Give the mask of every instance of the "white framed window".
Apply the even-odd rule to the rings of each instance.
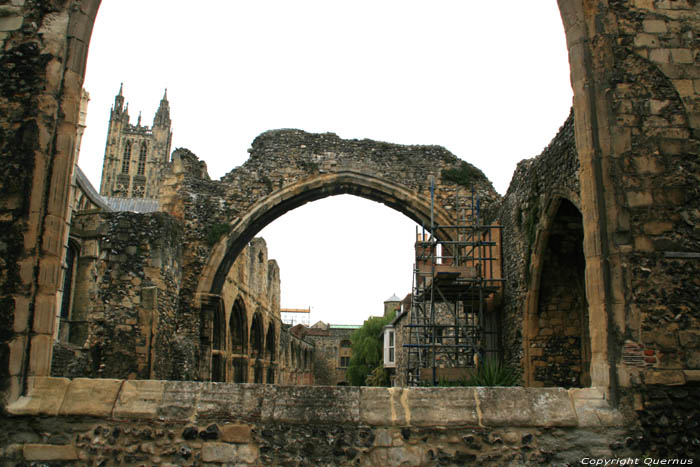
[[[393,326],[386,326],[384,329],[384,368],[393,368],[396,366],[395,341],[395,330]]]

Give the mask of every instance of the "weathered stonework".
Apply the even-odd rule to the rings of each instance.
[[[601,456],[625,456],[634,453],[628,446],[610,444],[611,435],[625,441],[625,420],[621,413],[610,409],[602,395],[580,390],[511,388],[515,396],[503,399],[499,389],[479,388],[416,389],[329,387],[297,388],[293,387],[180,382],[92,380],[90,391],[96,395],[90,405],[81,404],[87,380],[35,379],[29,394],[8,407],[14,422],[0,421],[0,459],[4,462],[41,461],[109,462],[194,465],[203,462],[215,465],[235,463],[242,465],[463,465],[474,461],[486,465],[503,465],[512,462],[528,465],[575,463],[591,450]],[[53,405],[42,404],[48,392],[54,394]],[[51,418],[36,416],[53,413]]]
[[[504,266],[507,279],[504,328],[509,360],[529,369],[532,345],[547,327],[533,326],[546,285],[552,226],[558,225],[558,208],[566,198],[581,214],[590,354],[590,387],[572,393],[578,427],[545,426],[532,435],[539,449],[521,462],[576,462],[583,454],[626,455],[626,435],[609,427],[583,446],[589,423],[614,420],[616,414],[599,408],[606,404],[624,406],[638,396],[641,427],[657,452],[690,457],[698,454],[691,443],[658,440],[661,421],[652,405],[663,400],[663,410],[682,414],[688,399],[669,387],[678,386],[691,393],[698,378],[698,297],[700,293],[700,197],[698,191],[700,119],[699,11],[693,0],[559,0],[571,65],[576,158],[565,158],[554,181],[536,179],[532,190],[516,175],[512,199],[529,202],[518,217],[516,204],[504,203],[504,236],[512,226],[513,243],[504,238]],[[162,381],[122,382],[111,417],[103,416],[103,407],[85,420],[70,407],[61,415],[65,394],[83,394],[86,382],[71,390],[72,381],[47,382],[56,333],[57,295],[61,286],[73,162],[87,49],[99,0],[44,2],[18,0],[0,5],[0,237],[0,376],[3,404],[10,415],[2,421],[20,434],[3,442],[3,456],[10,462],[88,461],[115,453],[86,447],[98,425],[140,430],[176,418],[178,427],[193,414],[195,397],[199,397],[196,433],[202,439],[213,436],[213,423],[241,424],[273,420],[266,452],[261,441],[234,447],[218,444],[187,446],[182,458],[221,463],[236,455],[251,463],[270,455],[270,462],[329,462],[323,443],[293,444],[287,452],[274,451],[276,437],[302,410],[289,401],[275,409],[273,387],[249,391],[235,385],[179,383],[184,390],[166,390]],[[218,183],[192,173],[174,173],[164,193],[166,211],[183,222],[182,279],[175,322],[178,336],[198,335],[204,305],[212,296],[218,301],[237,256],[262,226],[302,203],[333,194],[350,193],[381,201],[419,221],[427,220],[429,175],[437,183],[438,223],[449,223],[459,175],[475,172],[438,148],[409,148],[285,130],[266,133],[254,143],[250,161]],[[463,404],[456,416],[470,421],[469,396],[431,399],[416,391],[372,393],[355,389],[356,410],[345,398],[289,437],[318,433],[336,435],[328,426],[341,420],[388,429],[374,436],[383,440],[381,450],[362,450],[354,440],[369,437],[365,431],[352,432],[352,452],[343,448],[343,454],[366,463],[395,463],[408,455],[419,464],[443,462],[466,462],[473,453],[450,443],[438,417],[417,417],[435,450],[406,446],[416,427],[395,424],[371,425],[383,407],[386,421],[407,417],[403,409],[414,397],[423,404]],[[144,440],[132,462],[176,461]],[[480,420],[488,431],[509,421],[490,410]],[[520,168],[518,172],[543,173],[547,155]],[[568,420],[560,398],[547,397],[560,420]],[[517,432],[496,449],[522,448]],[[486,201],[492,191],[485,180],[478,187]],[[185,378],[201,376],[194,367],[177,376]],[[112,399],[107,387],[98,394],[105,405]],[[651,359],[642,366],[632,352],[640,352]],[[248,412],[241,410],[241,401],[256,401]],[[553,450],[558,448],[554,458],[533,457]],[[524,413],[550,413],[530,405]],[[537,381],[537,372],[524,371],[530,382]],[[574,161],[578,162],[578,182],[571,175]],[[496,217],[497,202],[484,211]],[[664,387],[658,398],[645,391]],[[513,394],[502,393],[504,400],[514,404]],[[302,400],[300,405],[319,406],[314,400]],[[515,426],[523,414],[511,411]],[[630,444],[639,454],[649,447]],[[528,229],[517,231],[519,216]],[[555,381],[560,376],[544,375],[543,380]],[[40,423],[40,430],[21,428]],[[131,437],[123,443],[138,446]],[[173,429],[172,437],[186,436]]]
[[[181,279],[182,229],[171,217],[164,214],[139,214],[123,213],[87,213],[74,215],[71,232],[81,242],[77,264],[76,282],[70,328],[66,340],[77,358],[72,368],[53,364],[52,373],[58,376],[120,377],[170,379],[182,356],[175,349],[179,285]]]

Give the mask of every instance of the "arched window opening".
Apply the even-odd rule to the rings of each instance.
[[[252,346],[251,351],[251,357],[257,359],[262,358],[264,354],[263,333],[263,326],[261,314],[256,312],[253,317],[250,333],[251,337],[251,342]]]
[[[131,149],[131,141],[127,141],[126,144],[124,151],[122,163],[122,170],[121,170],[123,174],[128,174],[129,172],[130,167]]]
[[[546,245],[543,250],[539,295],[529,342],[529,370],[534,386],[586,387],[590,385],[590,339],[588,329],[588,308],[585,293],[585,259],[583,251],[583,221],[581,213],[570,201],[562,199],[552,222]]]
[[[225,320],[224,311],[222,307],[217,305],[214,311],[213,321],[212,326],[212,350],[224,350],[226,329],[225,326]]]
[[[266,340],[266,345],[267,359],[271,362],[275,361],[275,350],[276,346],[275,341],[275,328],[273,323],[270,323],[268,329]]]
[[[212,375],[211,380],[215,382],[225,382],[225,376],[223,356],[220,354],[212,354]]]
[[[238,354],[242,355],[246,353],[247,341],[247,323],[245,306],[240,298],[235,301],[229,321],[229,329],[231,346],[230,350],[232,354]]]
[[[147,152],[147,146],[146,142],[143,142],[141,146],[138,165],[137,170],[137,174],[142,176],[145,175],[145,171]]]
[[[60,316],[59,340],[66,341],[70,340],[70,332],[76,275],[77,263],[79,255],[79,249],[77,244],[70,239],[66,253],[66,265],[64,273],[63,288]]]
[[[234,358],[232,363],[233,365],[233,381],[236,383],[243,383],[247,382],[248,378],[248,371],[247,360],[244,358]]]
[[[254,383],[261,384],[263,383],[263,367],[262,363],[258,360],[255,364],[254,369]]]

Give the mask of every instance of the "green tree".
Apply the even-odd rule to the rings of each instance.
[[[379,386],[388,384],[388,376],[383,367],[383,327],[391,322],[395,316],[395,311],[384,317],[371,317],[358,329],[351,334],[352,354],[347,372],[347,377],[350,384],[355,386],[374,385]]]

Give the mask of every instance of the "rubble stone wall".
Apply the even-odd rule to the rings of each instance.
[[[502,337],[505,361],[516,367],[526,366],[523,344],[524,323],[527,319],[528,293],[531,289],[534,270],[533,258],[537,239],[542,237],[545,225],[542,220],[547,212],[557,208],[561,199],[566,199],[579,206],[579,184],[578,175],[579,163],[574,141],[574,116],[573,111],[547,148],[537,157],[522,161],[518,164],[507,192],[498,210],[498,220],[503,225],[502,260],[505,281],[502,318],[503,326]],[[543,282],[556,278],[557,274],[553,271]]]
[[[75,362],[67,362],[59,357],[52,363],[52,374],[59,376],[84,376],[103,378],[171,379],[185,356],[174,351],[182,252],[182,229],[178,222],[164,213],[140,214],[123,213],[106,213],[78,214],[74,216],[72,233],[82,240],[73,305],[71,332],[67,344],[59,341],[57,357],[70,348],[76,356]]]

